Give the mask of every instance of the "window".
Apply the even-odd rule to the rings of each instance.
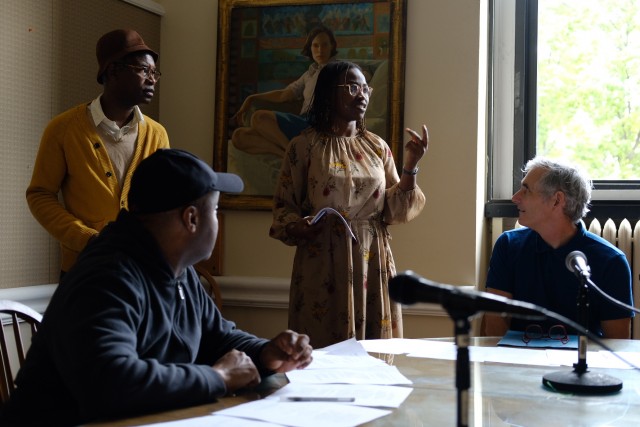
[[[489,182],[491,201],[509,200],[523,178],[520,171],[525,162],[537,154],[559,159],[578,165],[587,171],[594,182],[594,208],[598,200],[638,200],[640,196],[640,0],[492,0],[490,4],[491,81],[489,149],[491,162]],[[504,216],[496,212],[489,208],[489,216]],[[612,202],[608,204],[621,206],[621,202]]]

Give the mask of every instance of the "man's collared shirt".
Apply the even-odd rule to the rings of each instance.
[[[144,122],[144,117],[138,106],[134,106],[133,113],[133,118],[121,128],[113,121],[106,117],[100,103],[101,95],[91,102],[88,109],[91,118],[105,146],[115,172],[120,188],[122,188],[126,172],[131,162],[135,149],[135,144],[137,139],[139,123]]]

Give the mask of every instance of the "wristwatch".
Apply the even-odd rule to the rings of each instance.
[[[414,167],[416,168],[412,170],[408,170],[403,167],[402,172],[404,173],[402,174],[413,175],[417,175],[419,168],[420,167]]]

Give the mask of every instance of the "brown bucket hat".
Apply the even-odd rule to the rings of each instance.
[[[140,34],[133,30],[129,29],[118,29],[105,34],[98,40],[96,47],[96,54],[99,66],[97,77],[98,83],[103,84],[102,77],[106,69],[111,63],[120,59],[130,53],[141,51],[147,51],[157,62],[158,54],[146,45]]]

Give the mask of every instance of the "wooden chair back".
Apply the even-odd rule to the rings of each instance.
[[[11,359],[9,351],[15,348],[19,365],[22,366],[26,355],[25,345],[30,337],[24,337],[21,328],[21,324],[25,323],[29,325],[31,332],[31,337],[35,334],[42,320],[42,315],[29,307],[16,301],[6,300],[0,300],[0,404],[6,402],[14,388],[14,376],[18,369],[16,368],[14,373],[11,368]],[[6,331],[11,329],[12,333]],[[12,341],[14,345],[10,345]]]
[[[215,279],[213,275],[205,263],[199,263],[194,265],[194,268],[199,276],[200,280],[202,284],[209,294],[214,301],[217,307],[221,312],[222,308],[222,296],[220,291],[219,286]]]

